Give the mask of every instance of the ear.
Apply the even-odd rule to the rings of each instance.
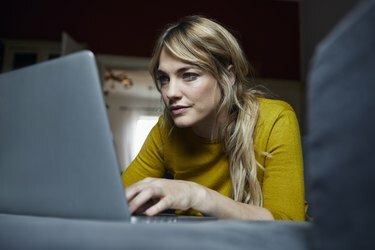
[[[231,63],[227,68],[230,74],[230,80],[232,87],[235,83],[236,79],[233,65]]]

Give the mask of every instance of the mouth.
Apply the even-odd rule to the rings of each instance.
[[[186,112],[189,108],[189,106],[181,106],[177,105],[175,106],[170,106],[169,108],[170,112],[173,116],[177,116],[182,114]]]

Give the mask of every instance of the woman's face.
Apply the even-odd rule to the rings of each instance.
[[[213,127],[216,120],[216,113],[218,108],[221,95],[217,80],[208,72],[203,70],[195,65],[186,63],[178,59],[163,49],[160,55],[158,72],[157,77],[164,103],[177,127],[191,127],[196,134],[202,137],[210,138]]]

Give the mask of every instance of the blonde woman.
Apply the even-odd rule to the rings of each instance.
[[[200,215],[204,214],[226,219],[269,220],[279,219],[286,220],[305,220],[302,154],[298,123],[293,109],[286,102],[264,98],[253,89],[249,78],[249,66],[244,54],[237,41],[231,33],[216,21],[200,16],[188,16],[176,24],[168,25],[157,41],[151,63],[150,71],[164,102],[164,113],[148,136],[139,154],[122,175],[131,212],[153,216],[167,209],[175,209],[179,212]],[[163,179],[166,172],[172,173],[173,179]]]

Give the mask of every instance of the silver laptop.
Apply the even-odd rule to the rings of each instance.
[[[198,221],[203,218],[181,216],[133,217],[129,214],[110,128],[94,55],[89,51],[83,51],[0,75],[0,213],[87,219],[111,220],[135,222],[142,221],[146,222],[159,221],[165,222],[190,221]]]

